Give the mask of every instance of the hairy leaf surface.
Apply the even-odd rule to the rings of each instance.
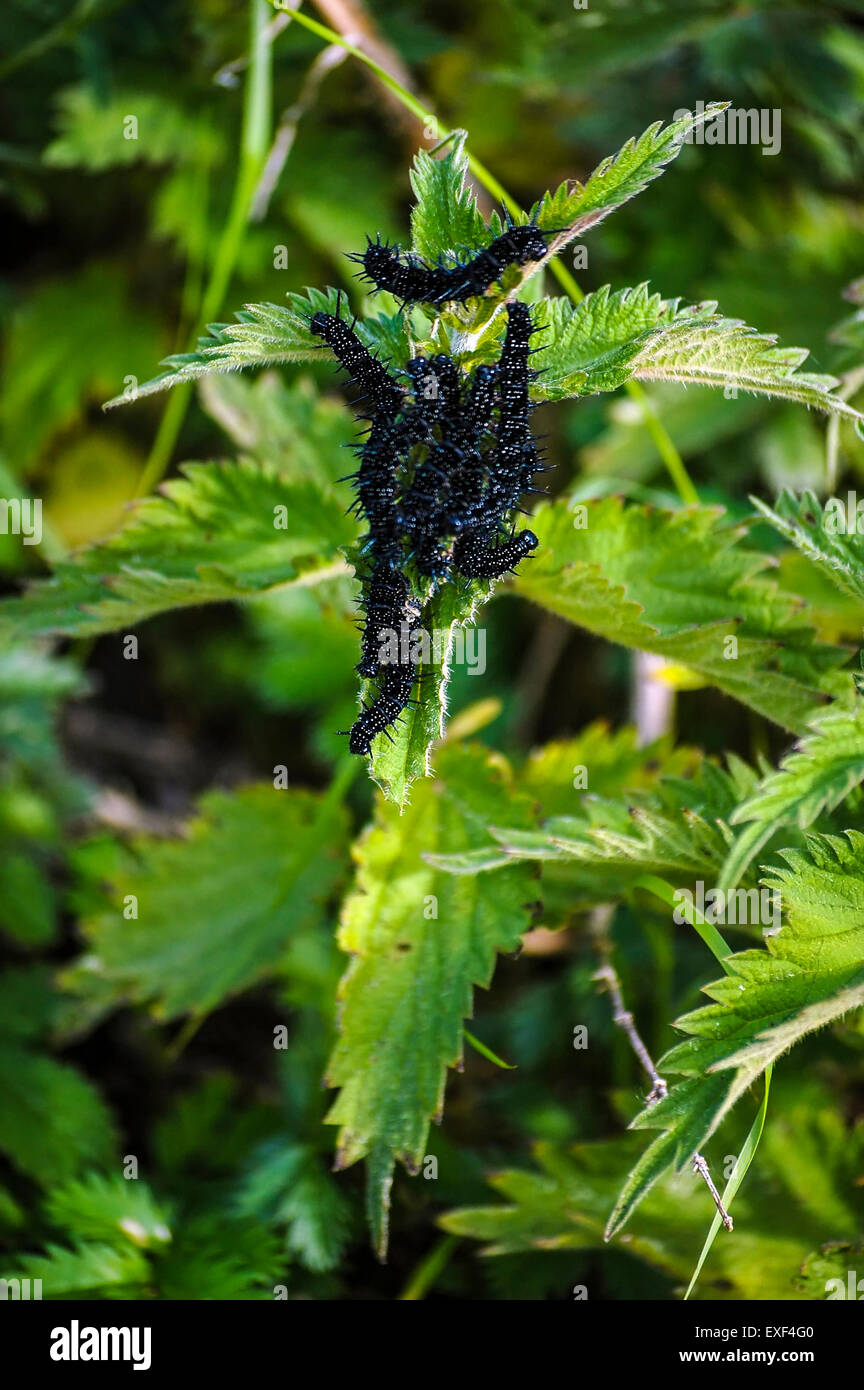
[[[486,881],[455,877],[432,867],[423,857],[443,845],[469,847],[485,838],[485,825],[516,809],[506,769],[476,749],[443,749],[439,760],[441,781],[420,783],[409,807],[400,818],[397,808],[380,803],[375,822],[357,847],[358,873],[355,889],[344,905],[339,944],[353,957],[340,987],[341,1033],[328,1068],[328,1084],[342,1088],[327,1119],[340,1127],[337,1165],[343,1168],[365,1156],[369,1169],[367,1205],[379,1252],[386,1250],[389,1195],[396,1160],[416,1174],[424,1158],[431,1119],[441,1117],[447,1068],[462,1064],[462,1020],[471,1016],[473,986],[489,986],[497,952],[515,949],[529,922],[526,906],[533,895],[529,869],[516,865]]]

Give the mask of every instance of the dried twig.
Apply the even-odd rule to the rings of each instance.
[[[370,13],[362,0],[314,0],[315,5],[329,26],[375,61],[408,92],[416,93],[416,84],[411,72],[398,53],[380,34]],[[383,86],[379,91],[380,101],[388,107],[395,122],[415,145],[418,141],[417,119]],[[424,135],[422,125],[419,134],[422,143],[432,143],[433,135]]]
[[[635,1026],[632,1014],[625,1008],[619,978],[613,966],[607,961],[595,974],[594,978],[605,983],[613,1004],[613,1022],[625,1032],[636,1056],[652,1083],[652,1088],[646,1099],[646,1106],[653,1106],[668,1095],[667,1083],[659,1074]],[[706,1184],[718,1211],[723,1225],[727,1231],[733,1230],[733,1220],[724,1206],[720,1195],[711,1177],[706,1159],[699,1153],[694,1153],[692,1161],[695,1172],[699,1173]]]
[[[397,50],[382,36],[364,0],[314,0],[315,5],[330,28],[375,62],[408,93],[416,96],[418,89],[412,73]],[[442,132],[437,121],[426,124],[406,108],[403,102],[385,86],[377,83],[377,93],[383,107],[388,110],[395,124],[402,132],[412,149],[419,145],[432,150],[440,145]],[[474,192],[481,211],[487,216],[494,203],[486,189],[477,179],[473,172],[468,172],[467,180]]]
[[[251,221],[261,221],[267,213],[270,201],[296,137],[299,122],[311,107],[316,98],[323,79],[332,69],[344,62],[348,55],[346,50],[332,43],[316,57],[306,75],[297,100],[283,112],[254,196],[250,216]]]

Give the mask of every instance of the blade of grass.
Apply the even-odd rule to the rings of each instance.
[[[504,1061],[493,1052],[483,1043],[463,1027],[463,1035],[470,1045],[481,1055],[501,1069],[512,1070],[518,1069],[515,1064],[509,1064]]]
[[[419,1301],[423,1299],[448,1262],[459,1239],[455,1236],[447,1236],[434,1246],[432,1250],[419,1264],[399,1297],[399,1301]]]
[[[723,1207],[728,1210],[756,1153],[763,1132],[767,1111],[773,1066],[772,1062],[766,1069],[763,1099],[760,1108],[734,1165],[731,1176],[727,1183],[722,1195]],[[721,1225],[719,1213],[713,1220],[686,1292],[683,1300],[688,1301]]]
[[[695,905],[691,909],[677,901],[675,892],[666,881],[654,875],[645,875],[636,880],[635,886],[643,888],[668,905],[676,908],[699,935],[725,971],[727,968],[724,960],[734,953],[714,925],[710,923]]]
[[[717,883],[717,889],[726,892],[735,888],[754,857],[762,849],[781,822],[764,824],[756,821],[746,826],[735,840],[721,868]]]
[[[268,29],[270,12],[267,0],[250,0],[250,53],[244,88],[240,157],[231,203],[199,311],[194,339],[218,316],[241,248],[261,173],[269,151],[272,113],[272,43]],[[191,386],[183,385],[174,392],[164,411],[154,443],[136,489],[138,495],[145,495],[160,481],[168,466],[187,411],[191,395]]]
[[[646,875],[637,880],[637,884],[670,905],[675,905],[704,940],[723,968],[727,969],[724,958],[732,954],[721,935],[712,925],[706,922],[702,913],[695,906],[691,911],[675,901],[674,891],[668,883],[654,875]],[[769,1064],[765,1072],[765,1086],[762,1104],[740,1153],[721,1197],[722,1208],[727,1212],[756,1153],[766,1118],[773,1064]],[[719,1210],[711,1225],[685,1296],[686,1301],[693,1289],[716,1236],[723,1222]],[[698,916],[702,922],[694,920]]]

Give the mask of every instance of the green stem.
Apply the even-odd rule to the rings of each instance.
[[[426,108],[378,63],[335,31],[299,11],[287,10],[275,0],[268,0],[279,13],[289,13],[292,19],[330,44],[339,45],[373,72],[387,89],[423,123],[439,129],[438,117]],[[624,387],[640,408],[643,422],[668,470],[682,501],[686,504],[698,504],[699,498],[678,450],[656,413],[639,381],[628,381]],[[519,205],[489,169],[466,149],[467,165],[480,184],[514,216],[522,214]],[[584,298],[584,293],[570,272],[556,258],[550,262],[551,272],[576,304]]]
[[[732,1174],[725,1188],[721,1198],[724,1209],[728,1210],[756,1153],[763,1131],[767,1112],[773,1068],[773,1062],[766,1067],[763,1099],[756,1117],[733,1167]],[[689,1299],[721,1224],[721,1219],[718,1213],[713,1220],[695,1268],[688,1288],[684,1296],[684,1302]]]
[[[453,1251],[458,1242],[458,1238],[454,1236],[447,1236],[440,1241],[420,1263],[399,1297],[399,1301],[421,1301],[448,1262]]]
[[[667,882],[655,875],[645,875],[636,880],[635,886],[646,890],[668,905],[676,908],[702,939],[723,968],[728,973],[726,960],[734,953],[714,925],[708,921],[698,908],[689,909],[683,904],[677,902],[675,892]]]
[[[721,1198],[722,1207],[727,1213],[756,1153],[765,1124],[773,1067],[773,1063],[769,1063],[765,1071],[764,1093],[761,1106],[734,1166]],[[728,973],[727,959],[732,953],[719,932],[705,920],[704,915],[696,908],[691,912],[679,905],[679,909],[709,947],[723,968]],[[723,1221],[719,1210],[712,1222],[684,1298],[688,1300]],[[642,887],[670,905],[675,902],[675,893],[667,882],[654,875],[646,875],[637,880],[636,886]]]
[[[209,1009],[204,1011],[191,1013],[186,1019],[165,1050],[165,1059],[170,1066],[175,1065],[191,1040],[197,1033],[209,1014]]]
[[[196,337],[219,313],[242,245],[256,188],[269,148],[272,105],[272,46],[267,33],[269,14],[268,0],[250,0],[250,51],[245,84],[240,159],[229,212],[219,242],[197,320]],[[137,487],[138,495],[145,495],[160,481],[168,466],[191,399],[191,387],[187,384],[176,388],[166,408],[150,454]]]
[[[463,1027],[463,1036],[472,1048],[485,1058],[501,1069],[511,1070],[517,1069],[515,1064],[508,1064],[489,1048],[480,1040]]]
[[[688,473],[682,458],[641,383],[635,380],[631,380],[625,383],[625,389],[641,409],[643,422],[657,449],[683,502],[688,505],[699,505],[699,495]]]
[[[717,883],[717,889],[727,892],[733,890],[740,881],[753,859],[765,845],[782,821],[765,823],[754,821],[747,825],[736,838],[721,868]]]

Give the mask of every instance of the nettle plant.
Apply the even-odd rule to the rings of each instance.
[[[352,846],[357,875],[342,908],[340,943],[352,959],[339,989],[339,1034],[325,1077],[340,1092],[326,1120],[339,1126],[336,1167],[368,1163],[368,1213],[378,1251],[386,1249],[390,1187],[397,1161],[416,1174],[426,1157],[430,1122],[442,1114],[447,1068],[460,1064],[474,985],[489,986],[497,952],[513,952],[536,919],[538,861],[571,912],[674,894],[701,881],[721,891],[780,891],[781,929],[738,921],[752,947],[733,954],[707,913],[691,907],[690,919],[720,960],[722,979],[704,986],[712,1002],[675,1022],[685,1038],[658,1063],[670,1080],[633,1123],[659,1132],[635,1166],[611,1214],[607,1235],[617,1232],[662,1173],[688,1165],[740,1097],[795,1042],[864,1003],[864,710],[842,647],[816,639],[805,595],[786,591],[769,572],[770,558],[747,541],[749,527],[697,502],[666,510],[610,497],[579,502],[566,493],[544,502],[530,519],[537,546],[513,576],[427,584],[425,625],[448,636],[440,666],[430,660],[400,721],[371,739],[370,772],[380,791],[373,823]],[[678,154],[690,131],[723,108],[714,106],[631,140],[587,179],[546,194],[521,221],[543,233],[543,255],[508,267],[482,293],[458,303],[398,305],[355,321],[356,338],[393,373],[417,357],[448,356],[467,380],[500,359],[510,303],[531,305],[535,403],[585,397],[636,382],[666,381],[762,393],[858,421],[831,378],[800,371],[807,354],[719,314],[714,303],[686,304],[639,287],[566,297],[544,296],[544,272],[558,252],[640,191]],[[359,763],[346,752],[329,793],[267,788],[208,797],[187,843],[151,846],[117,875],[117,901],[133,893],[140,908],[134,921],[106,911],[85,924],[89,952],[75,982],[148,1006],[161,1021],[199,1016],[277,967],[291,943],[317,926],[349,852],[344,792]],[[273,458],[252,446],[238,462],[188,465],[113,538],[64,562],[5,610],[17,636],[120,633],[155,614],[187,605],[254,598],[294,588],[313,594],[362,570],[362,523],[346,513],[351,485],[338,482],[339,452],[329,437],[319,450]],[[683,757],[664,741],[646,748],[596,728],[514,765],[444,730],[451,647],[456,635],[503,586],[603,639],[663,658],[801,739],[777,768]],[[287,305],[250,305],[137,391],[138,396],[238,368],[326,359],[315,316],[346,316],[341,296],[333,289],[289,295]],[[459,139],[443,156],[417,155],[410,254],[429,268],[473,256],[506,232],[501,219],[484,222],[466,181],[467,159]],[[864,541],[824,532],[816,499],[786,497],[760,514],[839,587],[864,603]],[[518,1182],[510,1193],[516,1205],[450,1215],[449,1227],[515,1249],[567,1243],[573,1232],[569,1209],[532,1211]],[[572,767],[603,767],[603,796],[573,790]]]

